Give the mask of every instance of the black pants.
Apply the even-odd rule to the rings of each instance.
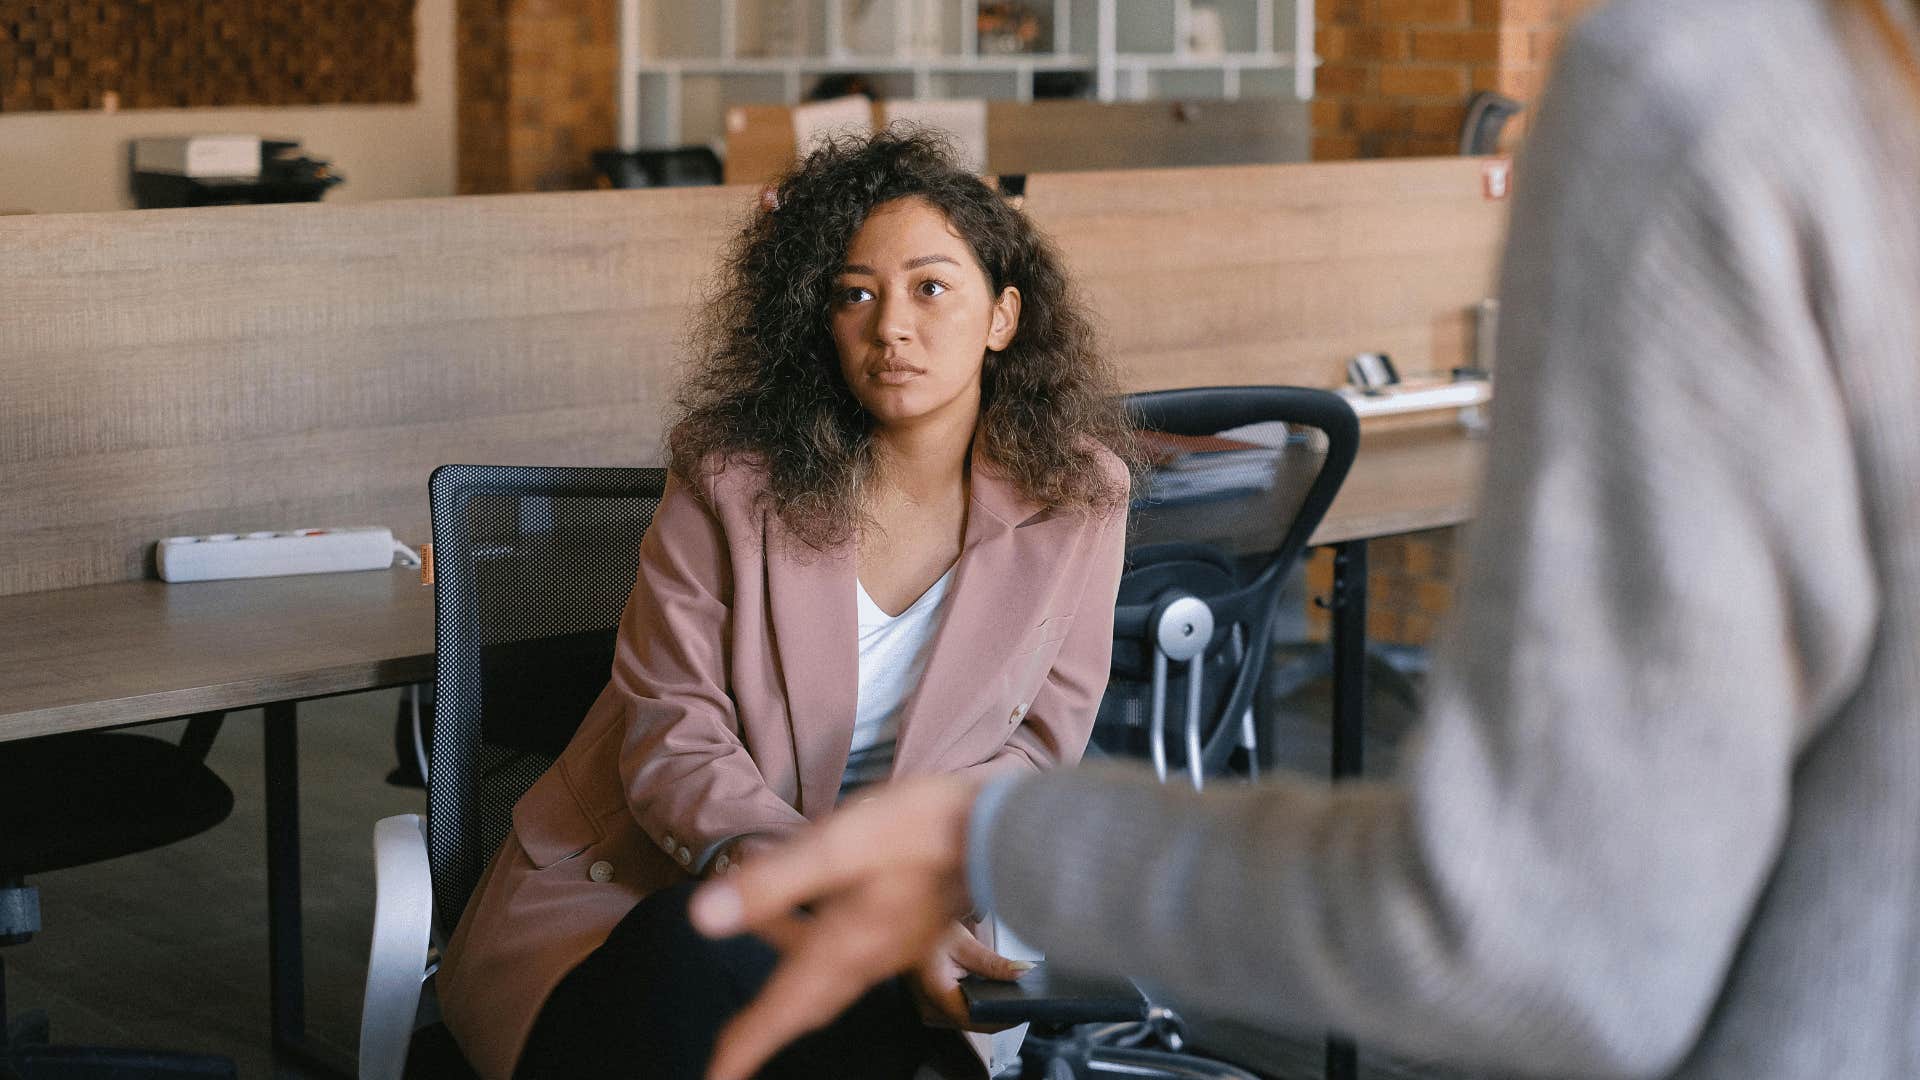
[[[634,1077],[700,1080],[721,1027],[751,1000],[772,973],[778,953],[758,938],[747,935],[719,941],[707,939],[690,925],[686,909],[693,885],[686,884],[657,892],[636,905],[599,948],[564,978],[542,1008],[515,1071],[516,1080]],[[793,1043],[762,1071],[761,1077],[788,1080],[909,1078],[935,1051],[936,1034],[923,1025],[904,985],[896,978],[870,991],[830,1025]]]

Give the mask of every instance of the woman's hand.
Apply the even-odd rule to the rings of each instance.
[[[969,974],[1009,982],[1034,966],[1030,962],[1010,960],[987,948],[961,923],[956,921],[928,957],[911,970],[909,982],[921,1007],[923,1019],[932,1025],[973,1030],[994,1030],[970,1025],[967,1007],[959,986],[959,981]]]
[[[736,872],[703,886],[692,899],[691,916],[697,928],[713,938],[754,931],[785,954],[758,998],[739,1013],[721,1034],[707,1075],[714,1080],[746,1080],[784,1044],[830,1021],[873,985],[922,964],[949,940],[955,922],[967,909],[964,867],[967,822],[983,778],[949,775],[900,784],[864,802],[837,812],[830,822],[764,854],[759,852]],[[797,913],[803,903],[813,911],[810,916]]]

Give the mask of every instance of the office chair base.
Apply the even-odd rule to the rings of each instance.
[[[1147,1080],[1260,1080],[1256,1074],[1225,1063],[1184,1053],[1139,1047],[1102,1046],[1074,1033],[1056,1040],[1030,1036],[1022,1050],[1021,1080],[1095,1080],[1122,1076]]]
[[[238,1080],[238,1070],[230,1059],[212,1055],[164,1053],[108,1048],[69,1047],[31,1047],[11,1053],[0,1062],[0,1076],[9,1071],[20,1080]]]
[[[50,1045],[51,1027],[48,1015],[42,1010],[27,1010],[10,1016],[5,1013],[4,983],[0,981],[0,1080],[238,1080],[238,1070],[231,1060],[222,1056],[100,1047]]]
[[[1079,1024],[1050,1037],[1030,1034],[1021,1048],[1020,1080],[1099,1080],[1104,1077],[1131,1077],[1146,1080],[1260,1080],[1256,1074],[1215,1059],[1194,1055],[1184,1021],[1175,1010],[1159,1005],[1149,1005],[1145,1020]]]

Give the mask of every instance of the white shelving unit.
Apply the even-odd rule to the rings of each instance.
[[[1032,100],[1036,77],[1051,72],[1081,72],[1099,100],[1216,99],[1269,96],[1309,100],[1313,93],[1312,0],[1038,0],[1032,6],[1049,18],[1036,52],[984,53],[977,29],[980,0],[621,0],[620,133],[626,149],[718,141],[728,107],[741,104],[796,103],[823,75],[864,74],[888,97]],[[1220,50],[1195,50],[1194,25],[1218,19]]]

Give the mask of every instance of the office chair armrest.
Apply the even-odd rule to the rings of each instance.
[[[406,814],[381,819],[375,825],[376,907],[360,1031],[359,1076],[364,1080],[401,1080],[418,1011],[429,951],[433,914],[432,892],[424,819],[420,814]]]
[[[959,983],[971,1022],[982,1024],[1014,1024],[1030,1022],[1047,1028],[1099,1022],[1142,1021],[1149,1017],[1151,1004],[1130,981],[1102,979],[1053,971],[1044,962],[1011,983],[968,976]]]

